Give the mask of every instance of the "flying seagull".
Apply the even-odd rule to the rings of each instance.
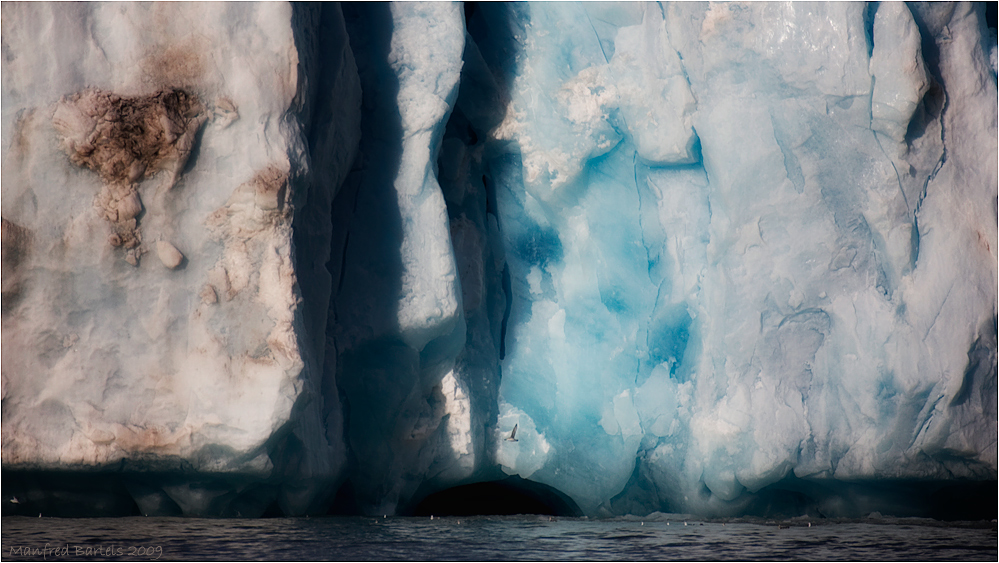
[[[516,442],[518,441],[515,436],[517,431],[518,425],[519,424],[515,424],[509,436],[504,440],[511,442]]]

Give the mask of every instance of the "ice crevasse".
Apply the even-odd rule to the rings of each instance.
[[[705,515],[939,515],[940,505],[995,484],[997,473],[997,144],[996,33],[982,6],[962,3],[529,3],[5,4],[3,8],[3,158],[2,453],[7,513],[230,515],[415,512],[422,500],[451,487],[512,477],[551,487],[588,516],[677,512]]]

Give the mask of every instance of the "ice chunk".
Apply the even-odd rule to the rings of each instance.
[[[670,43],[662,13],[657,5],[645,4],[642,24],[619,28],[614,43],[614,54],[610,63],[611,87],[616,88],[619,98],[617,105],[640,158],[655,164],[679,164],[696,162],[700,159],[692,126],[692,115],[696,105],[678,55]]]
[[[181,264],[184,259],[183,254],[179,251],[172,244],[167,241],[157,241],[156,246],[156,251],[159,258],[163,265],[170,269],[175,269]]]
[[[528,478],[545,465],[553,450],[543,434],[539,433],[533,420],[523,411],[504,403],[500,403],[500,415],[497,421],[497,430],[495,459],[506,474],[517,475],[523,478]],[[504,439],[514,431],[516,425],[516,441]]]

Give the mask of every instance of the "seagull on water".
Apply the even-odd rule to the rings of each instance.
[[[509,442],[518,442],[518,439],[515,437],[517,430],[519,424],[515,424],[509,436],[505,440]]]

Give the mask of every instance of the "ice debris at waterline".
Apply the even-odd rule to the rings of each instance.
[[[3,5],[2,145],[2,453],[6,514],[295,515],[342,511],[379,515],[413,513],[424,499],[450,488],[515,476],[548,487],[589,515],[670,513],[844,516],[945,514],[940,507],[994,488],[997,475],[997,182],[996,33],[981,4],[825,3],[680,3],[287,4],[277,3],[7,3]]]

